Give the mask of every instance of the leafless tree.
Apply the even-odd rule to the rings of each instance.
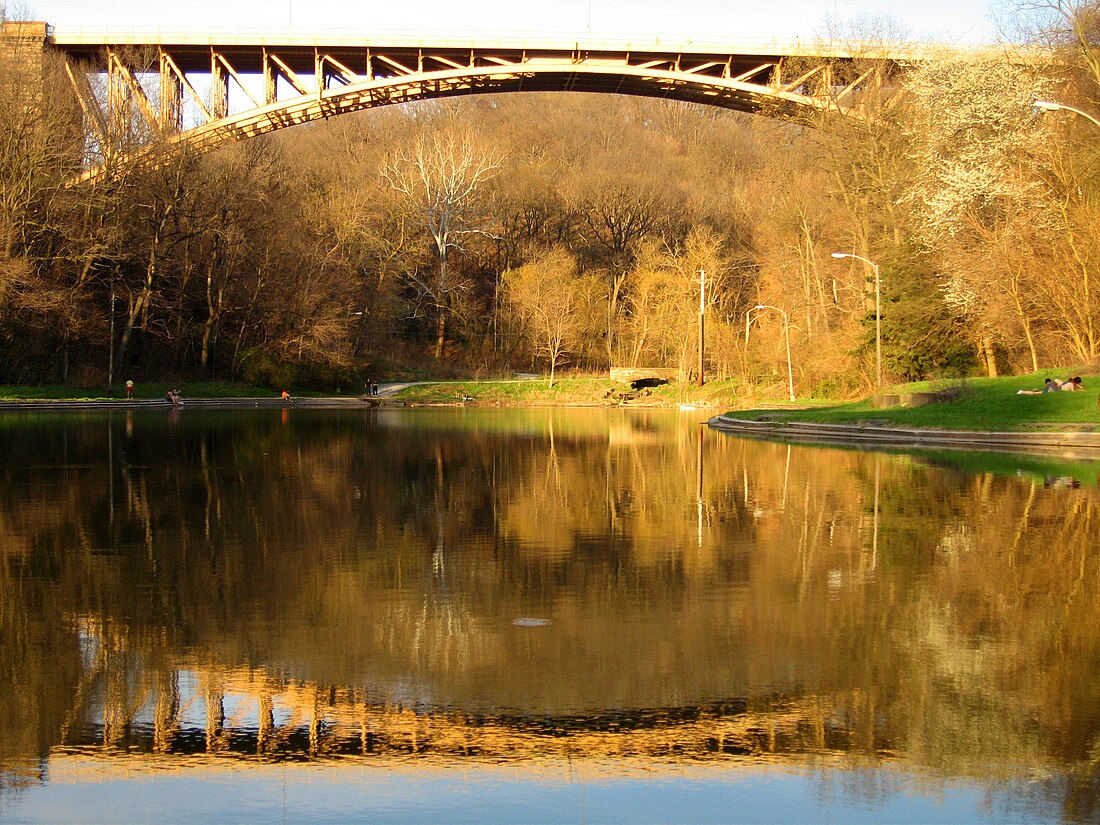
[[[425,274],[414,270],[408,274],[409,279],[431,305],[436,317],[435,358],[443,358],[447,320],[466,285],[458,272],[448,268],[449,257],[471,235],[485,233],[484,212],[479,200],[484,184],[500,171],[502,159],[498,152],[478,146],[469,131],[453,124],[446,124],[441,129],[418,133],[410,146],[397,149],[383,162],[381,173],[391,188],[401,195],[405,206],[416,218],[431,242],[435,259],[434,274]]]

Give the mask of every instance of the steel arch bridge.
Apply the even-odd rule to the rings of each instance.
[[[96,158],[81,176],[82,181],[98,176],[109,161],[143,156],[154,135],[162,138],[159,145],[203,151],[294,125],[391,104],[471,94],[534,91],[573,91],[647,96],[804,121],[826,112],[859,117],[861,92],[873,85],[880,85],[903,60],[920,58],[920,45],[901,43],[888,48],[858,44],[732,41],[708,43],[691,40],[476,34],[401,35],[338,33],[94,30],[19,23],[21,36],[65,57],[67,72],[94,137]]]

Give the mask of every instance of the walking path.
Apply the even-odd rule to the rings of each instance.
[[[838,442],[931,448],[980,449],[1038,452],[1070,452],[1096,458],[1100,456],[1100,431],[1000,432],[901,428],[864,424],[834,424],[788,421],[759,421],[739,419],[729,413],[711,418],[707,423],[713,428],[757,437],[797,441]]]

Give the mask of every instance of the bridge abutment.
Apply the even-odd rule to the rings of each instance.
[[[40,22],[7,21],[0,24],[0,77],[7,79],[20,77],[41,78],[44,70],[44,57],[49,44],[50,28],[47,23]]]

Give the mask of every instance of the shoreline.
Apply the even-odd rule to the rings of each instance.
[[[908,428],[864,423],[852,424],[742,419],[727,411],[699,422],[713,430],[754,438],[782,442],[918,449],[950,449],[1070,455],[1100,460],[1100,430],[1083,431],[1057,430],[1037,432],[983,431]],[[41,399],[0,400],[0,412],[127,411],[170,411],[181,409],[225,410],[310,408],[314,409],[471,407],[476,408],[537,407],[666,409],[705,413],[718,407],[649,403],[626,404],[560,403],[504,404],[500,403],[399,401],[385,395],[369,396],[300,397],[287,402],[277,397],[207,397],[185,398],[180,408],[175,408],[165,399]]]
[[[741,419],[729,414],[719,414],[706,422],[711,429],[752,437],[786,442],[838,444],[873,445],[929,449],[935,448],[1006,451],[1017,452],[1075,454],[1100,460],[1100,433],[1063,430],[1044,432],[977,431],[909,428],[862,424],[836,424],[790,421],[760,421]]]
[[[168,410],[184,408],[223,409],[254,408],[330,407],[357,407],[380,406],[383,400],[378,397],[316,397],[296,398],[287,402],[278,397],[268,398],[236,397],[214,398],[184,398],[179,408],[174,406],[165,399],[97,399],[77,400],[57,399],[0,401],[0,411],[126,410]]]
[[[705,412],[726,408],[723,406],[697,405],[689,407],[681,404],[650,401],[640,401],[636,403],[601,403],[593,401],[508,403],[497,401],[404,401],[381,394],[377,396],[350,396],[296,397],[287,402],[277,397],[226,397],[222,398],[184,397],[179,408],[175,408],[165,399],[41,399],[0,400],[0,411],[129,410],[169,410],[183,408],[224,409],[281,408],[309,407],[314,408],[382,407],[395,408],[537,408],[548,407],[610,409],[614,408],[659,409]]]

